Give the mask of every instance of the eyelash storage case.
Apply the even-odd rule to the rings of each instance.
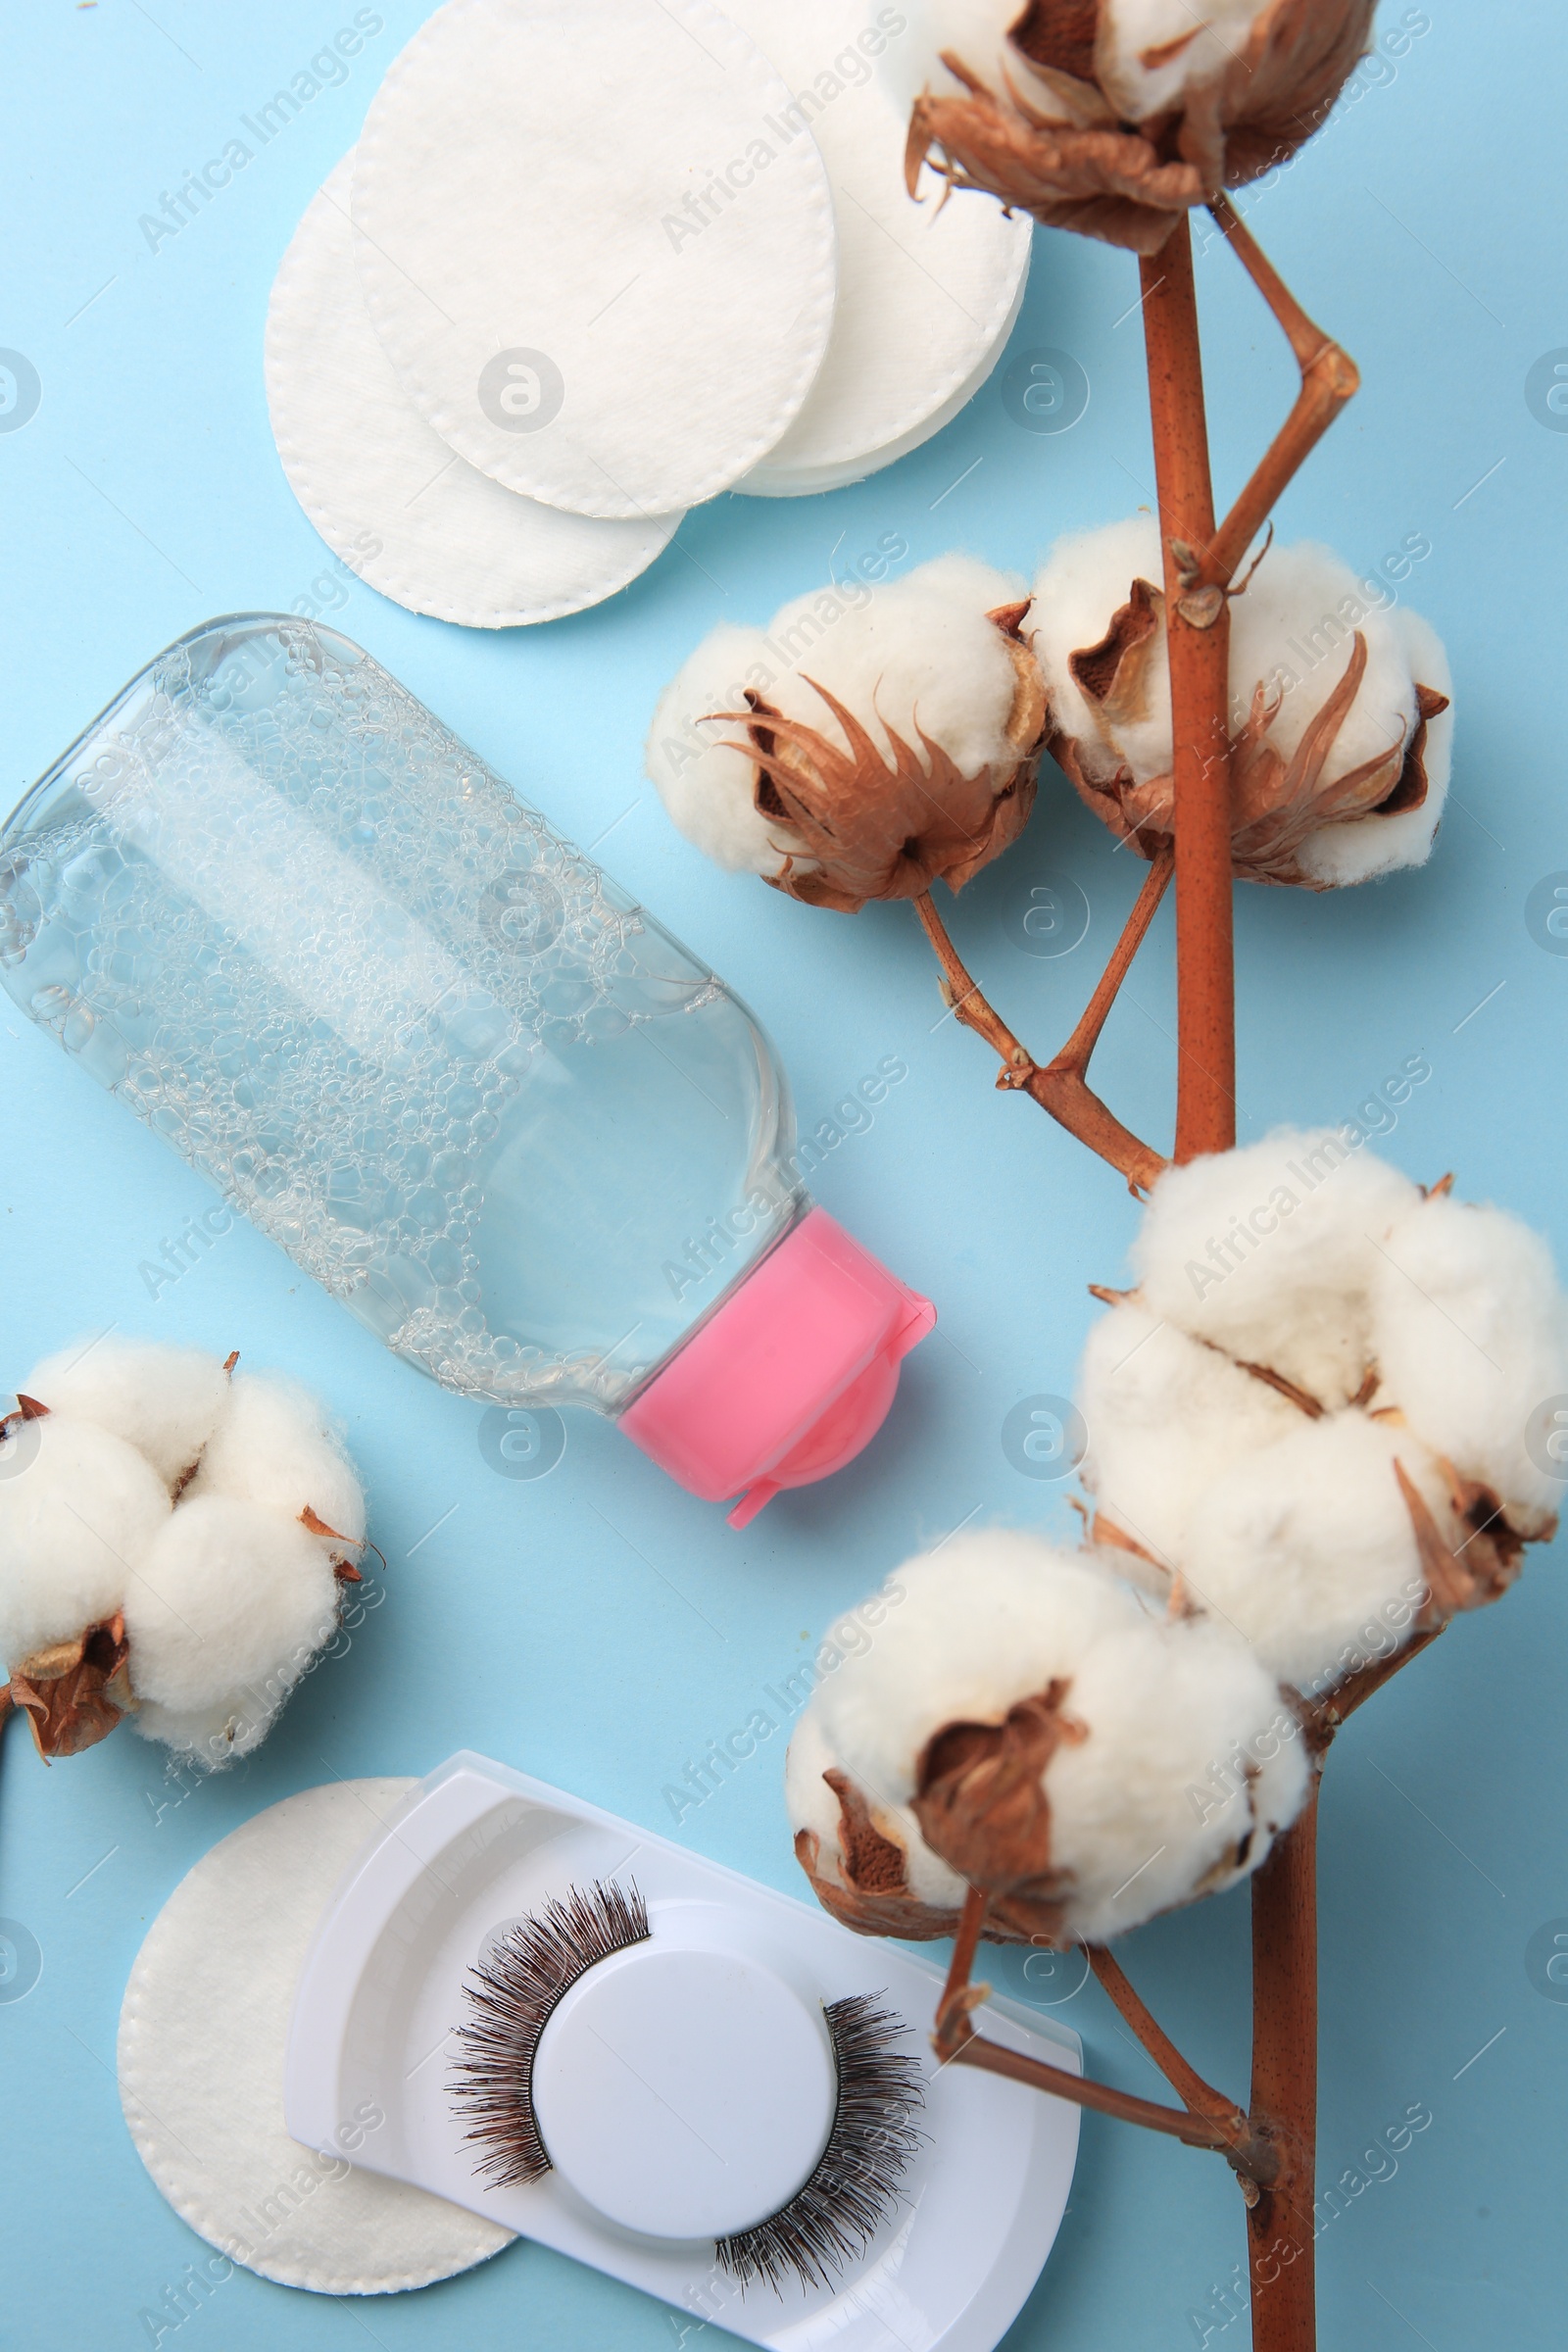
[[[858,1939],[822,1914],[513,1769],[461,1753],[409,1792],[345,1871],[318,1928],[295,1991],[283,2091],[287,2132],[308,2147],[340,2146],[342,2119],[370,2110],[386,2119],[353,2161],[566,2254],[762,2346],[864,2352],[993,2352],[1036,2280],[1065,2209],[1079,2135],[1077,2108],[973,2069],[938,2068],[927,2039],[942,1978],[895,1945]],[[1004,2001],[992,2002],[986,2026],[1004,2045],[1078,2069],[1077,2036]]]

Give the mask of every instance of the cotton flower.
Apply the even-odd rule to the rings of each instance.
[[[10,1702],[24,1708],[43,1755],[71,1754],[106,1737],[127,1713],[141,1733],[214,1765],[257,1744],[292,1686],[337,1626],[340,1583],[359,1580],[351,1555],[365,1540],[365,1501],[355,1473],[315,1399],[291,1382],[243,1373],[193,1350],[108,1340],[45,1359],[27,1378],[16,1411],[0,1428],[0,1654],[11,1662]]]
[[[1350,569],[1324,548],[1269,548],[1245,590],[1231,601],[1233,866],[1241,879],[1323,890],[1426,861],[1446,798],[1452,742],[1447,658],[1428,624],[1401,607],[1378,607]],[[1041,571],[1024,630],[1045,674],[1050,702],[1049,747],[1089,808],[1150,858],[1174,833],[1171,709],[1158,523],[1141,516],[1060,542]]]
[[[1127,1569],[1148,1589],[1235,1628],[1271,1673],[1314,1695],[1457,1612],[1494,1599],[1516,1577],[1523,1544],[1551,1535],[1562,1485],[1533,1432],[1543,1406],[1568,1391],[1568,1310],[1544,1243],[1501,1211],[1426,1192],[1367,1152],[1359,1127],[1277,1135],[1256,1146],[1174,1167],[1156,1181],[1133,1253],[1137,1291],[1117,1297],[1088,1342],[1078,1392],[1090,1441],[1082,1475],[1096,1498],[1095,1538],[1128,1552]]]
[[[243,1755],[263,1737],[304,1667],[334,1633],[338,1619],[339,1583],[319,1543],[296,1519],[243,1502],[194,1495],[178,1506],[141,1556],[122,1607],[132,1685],[140,1709],[138,1729],[176,1747],[195,1749],[194,1727],[220,1738],[222,1752]]]
[[[1200,15],[1182,0],[914,0],[911,37],[889,51],[896,90],[911,108],[908,171],[912,193],[922,163],[935,149],[940,172],[956,186],[981,188],[1050,224],[1066,226],[1147,254],[1158,251],[1182,212],[1289,159],[1325,118],[1365,47],[1375,0],[1211,0]]]
[[[917,898],[939,875],[956,890],[1019,835],[1032,808],[1045,712],[1039,669],[1017,631],[1027,601],[1016,579],[952,555],[874,590],[851,580],[795,600],[764,630],[727,626],[713,632],[691,657],[658,706],[647,745],[647,767],[677,828],[724,868],[755,871],[785,893],[813,905],[854,912],[869,899]]]
[[[1001,1940],[1102,1941],[1250,1873],[1304,1801],[1309,1772],[1297,1719],[1247,1646],[1219,1623],[1158,1615],[1097,1555],[1074,1557],[1031,1537],[994,1531],[957,1540],[898,1571],[899,1607],[888,1609],[871,1644],[819,1686],[791,1744],[786,1787],[799,1856],[825,1907],[858,1931],[927,1938],[952,1932],[965,1886],[983,1886],[992,1896],[986,1932]]]

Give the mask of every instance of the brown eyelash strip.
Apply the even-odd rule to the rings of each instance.
[[[497,2186],[539,2180],[553,2168],[537,2128],[532,2098],[532,2070],[539,2039],[554,2009],[588,1969],[616,1952],[649,1938],[647,1905],[635,1886],[597,1882],[563,1898],[550,1898],[535,1916],[507,1931],[463,1988],[473,2016],[456,2032],[465,2051],[450,2088],[460,2113],[470,2125],[465,2140],[487,2150],[474,2167]]]
[[[823,2004],[838,2077],[837,2104],[828,2141],[809,2179],[781,2211],[752,2229],[716,2242],[717,2268],[743,2288],[764,2280],[778,2293],[792,2276],[807,2288],[831,2284],[846,2265],[861,2256],[898,2202],[899,2184],[923,2136],[909,2119],[924,2103],[917,2059],[894,2046],[907,2030],[901,2016],[877,2006],[878,1995],[862,1994]]]
[[[880,1995],[859,1993],[823,2004],[838,2088],[828,2140],[809,2178],[783,2209],[752,2228],[715,2242],[716,2268],[743,2289],[764,2282],[780,2293],[792,2278],[808,2290],[828,2284],[864,2252],[898,2202],[900,2182],[923,2136],[910,2120],[924,2103],[917,2058],[896,2047],[907,2029],[902,2017],[878,2005]],[[554,1899],[500,1937],[464,1986],[471,2015],[457,2031],[463,2052],[449,2088],[478,2154],[474,2170],[498,2186],[538,2181],[553,2169],[533,2107],[532,2073],[540,2036],[559,2002],[593,1965],[650,1937],[646,1903],[635,1886],[599,1881]]]

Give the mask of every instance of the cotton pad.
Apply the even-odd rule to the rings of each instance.
[[[419,2287],[472,2267],[512,2242],[513,2232],[427,2192],[363,2168],[364,2152],[387,2122],[375,2107],[335,2120],[332,2145],[311,2150],[288,2135],[283,2123],[284,2054],[296,1984],[319,1917],[346,1867],[415,1784],[404,1779],[343,1782],[303,1791],[252,1818],[215,1846],[180,1883],[153,1925],[134,1963],[121,2014],[117,2061],[122,2105],[134,2143],[158,2188],[186,2223],[226,2257],[277,2282],[342,2296]]]
[[[804,405],[829,345],[836,281],[833,205],[825,167],[809,134],[788,135],[789,92],[753,42],[703,0],[447,0],[397,58],[367,119],[353,182],[356,257],[374,325],[416,406],[454,450],[509,488],[579,514],[628,518],[672,512],[728,489],[779,441]]]
[[[273,433],[289,484],[314,525],[341,559],[368,583],[410,610],[467,626],[500,627],[549,620],[601,603],[645,569],[666,545],[681,518],[677,513],[620,522],[570,515],[506,489],[458,456],[413,407],[371,325],[356,270],[350,205],[355,157],[351,150],[309,206],[274,281],[267,330],[267,387]]]
[[[740,494],[762,497],[788,497],[824,493],[850,485],[886,468],[934,438],[967,407],[994,373],[1022,309],[1028,283],[1027,270],[1019,278],[1010,309],[996,337],[973,371],[936,410],[895,440],[834,464],[790,466],[775,464],[772,456],[735,487]]]
[[[874,63],[903,38],[900,12],[880,10],[874,19],[868,0],[726,0],[726,12],[766,53],[794,95],[774,127],[818,143],[831,179],[839,244],[839,293],[833,334],[822,368],[798,418],[741,487],[757,495],[788,495],[834,487],[890,464],[938,430],[979,389],[1000,357],[1022,297],[1030,257],[1033,222],[977,192],[912,202],[904,183],[907,122],[878,76]]]

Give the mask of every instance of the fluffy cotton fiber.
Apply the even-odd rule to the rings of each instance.
[[[1365,639],[1367,666],[1313,787],[1317,802],[1368,761],[1389,760],[1391,788],[1420,722],[1417,686],[1448,699],[1452,682],[1444,649],[1427,623],[1401,607],[1378,603],[1367,584],[1328,549],[1307,543],[1269,549],[1247,589],[1231,602],[1231,726],[1240,737],[1260,684],[1277,708],[1265,739],[1287,766],[1349,667],[1356,631]],[[1119,775],[1142,787],[1169,775],[1172,760],[1169,682],[1162,626],[1140,660],[1137,688],[1104,700],[1074,673],[1073,658],[1102,644],[1138,579],[1159,592],[1164,574],[1157,522],[1142,514],[1059,542],[1040,573],[1025,630],[1047,681],[1054,730],[1090,784],[1106,790]],[[1426,860],[1444,809],[1451,762],[1451,711],[1428,717],[1420,755],[1427,788],[1420,805],[1312,825],[1295,854],[1301,877],[1318,887],[1346,885]]]
[[[210,1496],[189,1499],[176,1509],[142,1555],[125,1592],[124,1617],[135,1695],[171,1717],[224,1715],[223,1743],[242,1753],[260,1738],[306,1664],[334,1633],[338,1613],[338,1580],[318,1540],[285,1514]]]
[[[239,1374],[234,1378],[226,1411],[216,1426],[190,1489],[190,1499],[213,1497],[265,1506],[296,1523],[308,1512],[350,1545],[359,1545],[366,1533],[365,1499],[359,1481],[318,1399],[300,1385],[279,1375]],[[324,1536],[317,1540],[328,1550],[344,1548]]]
[[[337,1622],[339,1572],[366,1534],[364,1492],[318,1401],[290,1381],[229,1370],[196,1351],[110,1340],[46,1359],[28,1375],[22,1392],[43,1408],[41,1416],[14,1426],[0,1486],[0,1655],[22,1672],[39,1652],[122,1617],[136,1729],[213,1765],[253,1747]]]
[[[1429,1196],[1358,1146],[1351,1131],[1283,1132],[1256,1146],[1174,1167],[1156,1182],[1133,1254],[1140,1287],[1101,1321],[1087,1346],[1078,1396],[1091,1438],[1083,1474],[1097,1501],[1096,1533],[1138,1546],[1137,1571],[1154,1592],[1171,1588],[1244,1635],[1269,1671],[1316,1694],[1443,1611],[1495,1597],[1512,1576],[1521,1543],[1550,1534],[1564,1485],[1531,1433],[1542,1406],[1568,1391],[1568,1312],[1545,1245],[1500,1210]],[[1431,1592],[1400,1469],[1455,1563],[1449,1591]]]
[[[25,1426],[8,1475],[0,1479],[0,1655],[14,1667],[39,1650],[72,1639],[86,1627],[112,1618],[123,1598],[128,1564],[141,1556],[171,1514],[169,1489],[148,1461],[120,1437],[89,1422],[52,1413]]]
[[[730,748],[745,739],[732,714],[745,712],[748,688],[842,748],[844,733],[812,684],[818,681],[852,710],[887,757],[889,726],[913,745],[920,731],[944,749],[966,777],[991,767],[1000,789],[1018,763],[1006,734],[1017,692],[1017,668],[989,612],[1024,600],[1020,580],[955,554],[922,565],[902,580],[871,587],[854,578],[798,598],[779,612],[765,630],[725,626],[711,633],[690,658],[657,707],[647,745],[647,768],[679,831],[727,870],[775,875],[802,848],[785,824],[761,814],[755,806],[756,763],[746,751]]]
[[[219,1359],[194,1348],[105,1339],[87,1348],[63,1351],[40,1362],[29,1375],[25,1392],[48,1402],[53,1413],[66,1413],[111,1433],[141,1453],[171,1489],[193,1470],[230,1398],[229,1379]]]
[[[832,1828],[813,1782],[822,1756],[837,1758],[873,1806],[877,1830],[905,1851],[907,1886],[919,1901],[952,1900],[952,1873],[982,1883],[978,1859],[924,1853],[909,1803],[921,1793],[922,1759],[932,1739],[954,1724],[1001,1725],[1016,1704],[1054,1687],[1068,1730],[1040,1776],[1049,1810],[1049,1847],[1026,1857],[1031,1871],[1060,1874],[1059,1938],[1101,1940],[1253,1869],[1304,1798],[1308,1766],[1273,1679],[1226,1628],[1213,1622],[1170,1620],[1152,1611],[1102,1557],[1075,1558],[1030,1537],[994,1531],[956,1540],[899,1571],[900,1605],[888,1608],[871,1644],[819,1687],[796,1739],[790,1773],[791,1813],[797,1828]],[[844,1856],[835,1832],[830,1854],[842,1873]]]
[[[1268,1446],[1289,1434],[1300,1421],[1297,1407],[1229,1358],[1134,1298],[1113,1307],[1090,1332],[1080,1372],[1079,1402],[1090,1443],[1082,1470],[1108,1521],[1168,1572],[1185,1555],[1188,1524],[1195,1503],[1240,1450]],[[1124,1572],[1137,1575],[1137,1556],[1131,1556]]]
[[[1256,1145],[1170,1168],[1155,1186],[1131,1256],[1148,1312],[1221,1348],[1239,1362],[1262,1362],[1307,1391],[1325,1407],[1346,1404],[1359,1390],[1372,1354],[1372,1287],[1382,1249],[1396,1221],[1422,1205],[1418,1186],[1365,1150],[1351,1150],[1339,1132],[1282,1130]]]

